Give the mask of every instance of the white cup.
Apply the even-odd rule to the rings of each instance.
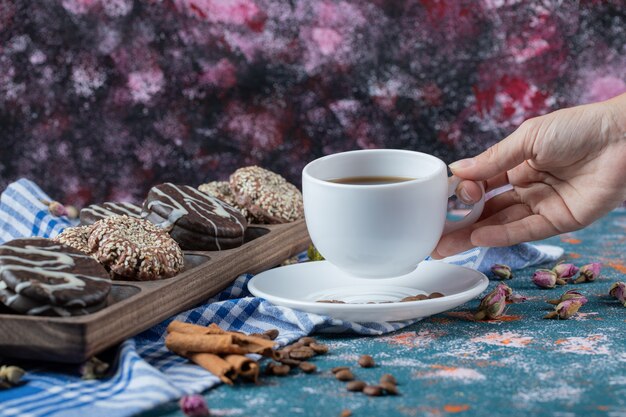
[[[440,159],[424,153],[402,150],[380,149],[353,151],[329,155],[310,162],[302,171],[302,181],[305,217],[308,230],[314,245],[327,260],[345,272],[361,278],[383,278],[404,275],[413,271],[435,248],[443,233],[470,225],[478,219],[484,207],[484,195],[465,218],[454,222],[446,220],[448,198],[453,195],[461,179],[454,176],[448,179],[446,166]],[[334,179],[368,176],[415,178],[408,181],[384,184],[366,185],[329,182]]]

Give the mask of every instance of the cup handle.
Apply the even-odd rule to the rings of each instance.
[[[476,222],[482,213],[484,208],[485,200],[485,193],[484,188],[481,182],[478,183],[482,191],[481,199],[473,205],[470,212],[461,220],[455,221],[446,220],[443,233],[444,234],[466,227]],[[462,179],[454,175],[449,178],[448,193],[448,198],[452,197],[456,193],[456,189],[462,180]]]

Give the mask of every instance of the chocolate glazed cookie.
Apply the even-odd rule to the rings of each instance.
[[[111,281],[107,272],[95,259],[73,248],[48,239],[38,238],[15,239],[0,246],[0,278],[6,284],[5,293],[10,297],[13,293],[34,301],[37,304],[44,304],[67,308],[81,308],[98,304],[105,300],[111,288]]]
[[[131,203],[119,202],[107,202],[100,204],[94,204],[82,209],[80,212],[80,217],[81,225],[91,225],[97,221],[111,216],[124,215],[131,217],[140,218],[141,216],[141,208]]]
[[[232,248],[242,245],[244,241],[244,235],[247,225],[246,219],[238,210],[216,198],[203,193],[198,190],[188,186],[165,183],[152,188],[143,206],[143,217],[169,232],[173,239],[177,241],[183,250],[220,250]]]

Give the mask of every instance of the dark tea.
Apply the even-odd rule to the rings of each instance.
[[[356,176],[352,177],[346,177],[334,179],[326,180],[334,183],[356,185],[377,185],[397,183],[409,181],[416,179],[414,178],[405,177],[389,176]]]

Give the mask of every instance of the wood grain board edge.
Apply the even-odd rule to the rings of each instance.
[[[304,220],[281,225],[262,225],[271,231],[238,248],[217,252],[207,252],[209,260],[170,279],[150,282],[118,281],[115,285],[124,285],[140,288],[139,292],[96,313],[85,316],[67,318],[26,316],[0,314],[0,355],[74,363],[81,362],[109,347],[137,334],[169,317],[194,306],[218,293],[232,283],[235,278],[244,273],[256,273],[277,265],[284,260],[306,249],[310,243]]]

